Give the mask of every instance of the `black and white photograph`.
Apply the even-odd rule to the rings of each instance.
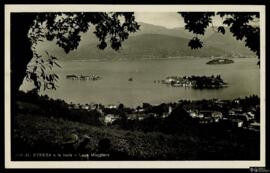
[[[5,148],[6,166],[11,167],[45,167],[86,167],[128,167],[156,168],[220,167],[247,168],[265,165],[265,10],[264,6],[216,5],[203,6],[195,5],[124,5],[29,5],[5,5],[5,134]]]

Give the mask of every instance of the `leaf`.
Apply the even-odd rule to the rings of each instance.
[[[42,63],[41,65],[41,69],[46,70],[46,68]]]
[[[107,47],[107,43],[103,41],[98,45],[99,50],[100,49],[105,49]]]
[[[37,68],[37,67],[36,65],[33,69],[33,72],[36,72]]]
[[[54,64],[60,68],[63,68],[55,61],[54,60]]]
[[[54,56],[51,56],[52,60],[57,60],[58,58]]]
[[[223,26],[219,26],[218,28],[218,32],[221,32],[224,36],[225,32],[225,28]]]
[[[56,74],[54,74],[55,78],[59,79],[59,76]]]
[[[204,44],[196,37],[195,37],[191,40],[190,41],[188,44],[188,45],[191,49],[195,49],[202,48],[202,44]]]
[[[46,50],[45,53],[46,53],[48,57],[50,57],[48,52]]]

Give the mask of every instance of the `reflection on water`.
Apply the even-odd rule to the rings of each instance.
[[[223,65],[206,65],[209,59],[205,58],[185,58],[183,59],[159,60],[117,61],[76,61],[60,62],[63,68],[57,70],[60,80],[58,83],[59,88],[55,91],[46,91],[41,94],[47,94],[51,97],[64,99],[68,102],[79,103],[89,103],[116,104],[123,103],[128,106],[136,106],[140,105],[144,102],[148,102],[154,104],[177,101],[181,99],[193,99],[191,100],[216,98],[225,99],[230,99],[255,94],[259,95],[260,91],[260,79],[259,68],[256,64],[257,58],[250,58],[234,59],[235,63]],[[228,83],[229,87],[216,90],[214,89],[195,90],[190,88],[178,87],[172,87],[155,83],[154,80],[160,80],[170,76],[211,75],[216,75],[220,74],[224,81]],[[86,75],[94,74],[102,77],[102,80],[85,80],[87,81],[66,79],[67,74]],[[25,90],[30,87],[25,82],[21,88]]]

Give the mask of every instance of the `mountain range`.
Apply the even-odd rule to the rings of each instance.
[[[177,28],[169,29],[165,27],[144,23],[140,23],[140,31],[132,34],[130,36],[127,40],[122,43],[122,47],[119,51],[115,51],[108,47],[104,50],[99,50],[97,47],[98,41],[93,33],[93,29],[82,35],[82,40],[79,47],[75,50],[67,54],[60,48],[53,43],[43,43],[39,46],[39,50],[43,51],[46,50],[60,59],[68,60],[106,59],[143,59],[158,58],[181,57],[185,56],[202,57],[224,56],[231,57],[240,57],[255,56],[255,54],[246,47],[242,41],[237,41],[229,31],[227,27],[225,34],[218,33],[215,27],[210,27],[206,30],[205,35],[200,37],[203,43],[203,48],[194,50],[187,46],[189,41],[193,36],[193,33],[188,32],[183,28]]]

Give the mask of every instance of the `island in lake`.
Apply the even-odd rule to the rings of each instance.
[[[66,79],[79,80],[98,80],[102,78],[101,76],[95,75],[94,74],[87,76],[89,75],[83,76],[85,75],[77,75],[71,74],[73,75],[66,75]]]
[[[222,58],[218,58],[213,60],[212,60],[206,63],[207,64],[211,65],[220,64],[227,64],[234,63],[234,61],[230,59]]]
[[[153,81],[156,83],[168,84],[174,87],[191,87],[195,89],[215,89],[222,88],[227,86],[227,83],[224,82],[220,75],[214,76],[215,75],[209,76],[195,76],[193,75],[188,77],[186,76],[182,77],[174,76],[168,77],[164,80]]]

